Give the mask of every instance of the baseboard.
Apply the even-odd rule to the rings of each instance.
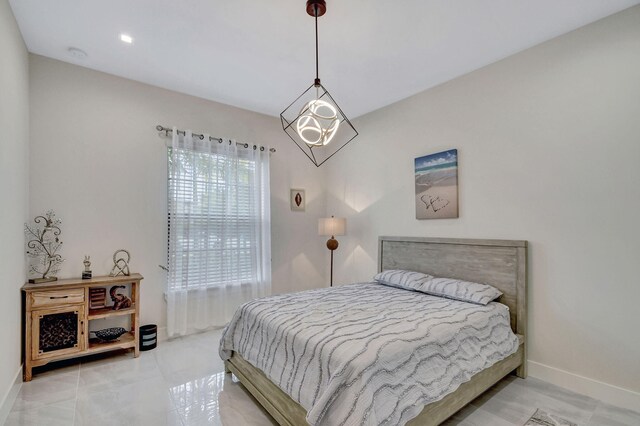
[[[204,329],[199,329],[189,328],[186,334],[177,336],[169,337],[168,334],[167,327],[158,327],[158,343],[162,342],[176,338],[180,338],[201,333],[206,333],[211,331],[220,330],[224,328],[224,326],[214,326]]]
[[[579,375],[553,367],[529,360],[528,363],[528,375],[570,390],[602,401],[606,403],[620,407],[637,411],[640,406],[640,393]]]
[[[22,384],[22,367],[21,365],[15,376],[14,381],[10,388],[7,391],[3,398],[0,402],[0,425],[4,424],[14,403],[19,391]]]
[[[168,340],[168,338],[167,327],[158,327],[157,330],[157,336],[158,342],[163,342]]]

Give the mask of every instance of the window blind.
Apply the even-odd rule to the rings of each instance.
[[[257,223],[262,220],[259,203],[255,196],[256,165],[254,160],[233,157],[222,153],[201,152],[173,147],[169,149],[168,211],[169,245],[169,263],[174,269],[171,274],[173,278],[169,283],[169,290],[236,285],[255,281],[256,261],[259,240],[256,235]]]

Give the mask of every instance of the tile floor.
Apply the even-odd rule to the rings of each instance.
[[[224,374],[224,367],[216,352],[221,331],[215,331],[161,343],[155,350],[141,353],[139,359],[133,359],[131,352],[74,363],[36,375],[33,381],[23,384],[5,425],[36,425],[40,426],[85,425],[97,426],[106,425],[200,425],[251,426],[276,424],[238,382],[229,374]],[[581,426],[640,426],[640,413],[620,409],[532,378],[524,380],[509,376],[446,422],[446,426],[522,426],[538,407],[561,416]]]

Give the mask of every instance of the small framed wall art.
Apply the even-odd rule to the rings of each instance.
[[[425,219],[458,218],[458,156],[457,149],[450,150],[423,156],[415,159],[415,175],[416,219]]]
[[[290,203],[292,211],[305,211],[306,200],[305,193],[305,189],[290,189]]]

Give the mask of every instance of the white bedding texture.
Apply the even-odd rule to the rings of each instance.
[[[327,289],[321,289],[269,297],[249,302],[240,307],[223,334],[220,344],[220,356],[226,360],[235,352],[264,372],[269,379],[308,411],[307,420],[311,425],[393,425],[404,424],[419,414],[424,405],[440,400],[474,375],[515,352],[518,347],[518,338],[510,328],[508,307],[494,301],[484,306],[429,295],[374,283],[362,283]]]

